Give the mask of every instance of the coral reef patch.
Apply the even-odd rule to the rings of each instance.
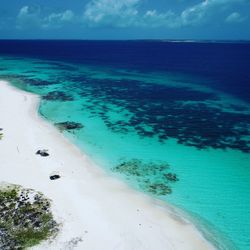
[[[43,101],[44,100],[57,101],[72,101],[74,100],[72,96],[62,91],[52,91],[50,92],[46,95],[42,96]]]
[[[69,130],[67,131],[71,130],[80,129],[84,127],[81,123],[69,121],[65,121],[67,122],[61,122],[55,123],[55,126],[62,132],[66,130]]]
[[[112,171],[123,174],[127,176],[129,180],[136,181],[142,189],[146,191],[151,194],[159,196],[170,194],[172,193],[172,189],[171,184],[179,180],[176,174],[169,172],[170,168],[169,164],[162,162],[159,163],[149,162],[146,163],[138,159],[132,159],[127,161],[123,161],[112,169]]]
[[[81,94],[84,98],[89,98],[89,102],[83,106],[83,110],[91,110],[94,115],[101,117],[107,128],[114,132],[121,133],[127,133],[133,129],[141,138],[148,137],[156,137],[159,141],[163,143],[170,138],[176,139],[179,144],[196,147],[198,149],[236,149],[246,153],[250,153],[250,114],[242,113],[237,112],[242,108],[236,105],[231,106],[231,111],[218,107],[210,106],[205,102],[209,101],[217,101],[218,97],[214,94],[191,89],[166,86],[147,83],[140,81],[135,81],[124,79],[119,81],[110,79],[100,80],[83,79],[79,87]],[[109,114],[118,112],[114,109],[118,107],[122,111],[126,111],[129,115],[119,120],[113,121]]]
[[[89,112],[89,117],[99,117],[110,131],[123,134],[134,132],[141,138],[150,137],[154,137],[161,143],[165,143],[168,139],[173,138],[180,144],[194,147],[201,150],[205,149],[238,150],[245,153],[250,153],[250,115],[245,106],[239,105],[238,103],[232,104],[228,109],[224,109],[220,104],[223,99],[216,92],[199,90],[191,87],[170,85],[163,83],[151,83],[147,77],[140,77],[139,80],[130,75],[122,74],[106,74],[105,77],[98,77],[98,73],[90,69],[86,71],[82,71],[78,68],[71,65],[57,62],[41,61],[37,61],[32,64],[28,73],[27,68],[19,74],[11,74],[4,71],[0,74],[0,79],[5,79],[24,89],[35,90],[39,90],[43,100],[63,102],[69,102],[82,98],[83,102],[79,101],[79,108],[86,113]],[[35,78],[34,75],[41,71],[40,66],[45,67],[46,77]],[[119,112],[120,118],[114,120],[113,117]],[[52,68],[57,74],[51,73]],[[54,86],[49,89],[48,86]]]

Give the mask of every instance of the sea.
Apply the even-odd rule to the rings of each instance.
[[[40,95],[41,99],[39,110],[40,115],[56,126],[69,140],[77,146],[110,175],[125,182],[131,187],[174,206],[187,215],[209,241],[213,243],[217,249],[242,250],[250,250],[250,79],[250,41],[187,41],[153,40],[118,41],[44,40],[0,40],[0,79],[5,79],[18,88]]]

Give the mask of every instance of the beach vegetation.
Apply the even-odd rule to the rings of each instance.
[[[50,202],[43,194],[30,189],[25,189],[20,186],[14,185],[8,185],[0,189],[0,249],[4,249],[8,250],[17,249],[23,250],[38,244],[42,241],[56,236],[59,229],[59,224],[54,219],[50,207],[51,207]]]

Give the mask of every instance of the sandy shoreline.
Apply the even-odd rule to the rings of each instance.
[[[21,185],[26,188],[32,188],[43,193],[53,201],[53,212],[57,221],[62,223],[61,231],[53,242],[45,242],[33,249],[120,249],[135,250],[144,249],[178,249],[191,250],[214,249],[211,244],[207,242],[192,224],[178,216],[173,209],[140,193],[132,190],[122,183],[108,176],[85,155],[72,144],[50,124],[42,119],[38,114],[39,97],[35,95],[16,89],[4,81],[0,81],[0,126],[3,130],[4,137],[0,142],[0,156],[1,162],[0,166],[1,176],[0,182],[7,182]],[[42,158],[34,153],[39,149],[48,149],[51,156]],[[52,172],[59,172],[62,178],[52,181],[48,178]],[[82,239],[73,248],[72,239]]]

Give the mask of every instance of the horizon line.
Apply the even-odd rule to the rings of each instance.
[[[7,38],[0,38],[0,41],[153,41],[172,42],[190,42],[188,43],[197,42],[211,42],[209,43],[215,42],[213,43],[220,42],[242,42],[242,43],[246,42],[246,43],[250,42],[250,39],[178,39],[170,38],[172,39],[158,38],[152,38],[124,39],[84,39],[78,38],[70,39],[64,38],[62,39],[52,38]]]

